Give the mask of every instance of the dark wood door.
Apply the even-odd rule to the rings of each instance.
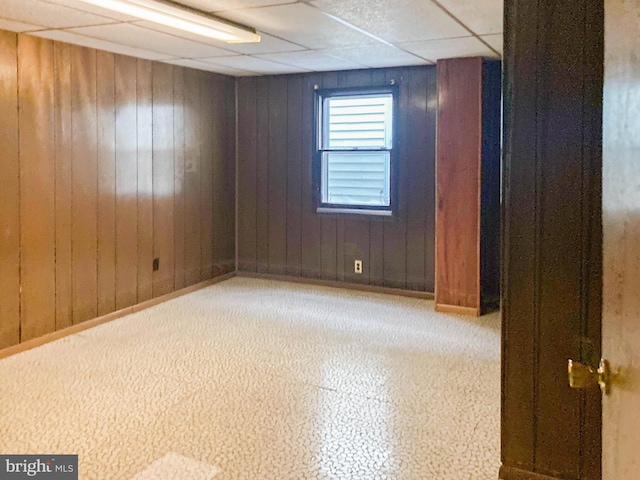
[[[499,476],[504,479],[535,479],[547,478],[568,480],[601,479],[601,393],[597,390],[571,390],[567,380],[567,362],[569,358],[593,364],[600,358],[602,285],[601,181],[602,151],[603,2],[591,0],[506,0],[505,7],[503,200],[503,321],[502,469]]]

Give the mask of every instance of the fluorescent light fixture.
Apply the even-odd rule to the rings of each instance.
[[[151,0],[81,0],[82,2],[173,28],[229,43],[259,43],[261,38],[254,29],[206,13],[198,10],[183,6],[171,1]]]

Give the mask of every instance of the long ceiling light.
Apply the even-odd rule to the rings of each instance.
[[[256,33],[255,29],[211,15],[201,11],[182,6],[171,1],[145,0],[80,0],[83,2],[162,25],[230,43],[255,43],[260,42],[260,35]]]

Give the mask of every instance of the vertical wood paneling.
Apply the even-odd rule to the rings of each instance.
[[[386,84],[392,81],[400,85],[398,102],[396,142],[397,142],[396,167],[391,174],[397,177],[396,197],[397,201],[397,211],[391,221],[384,223],[383,258],[384,286],[394,288],[406,288],[406,266],[407,262],[406,239],[406,211],[408,200],[407,191],[408,181],[411,172],[404,166],[408,153],[407,146],[409,125],[408,120],[409,91],[405,76],[404,70],[398,69],[388,69],[385,75]]]
[[[202,229],[200,208],[201,204],[201,157],[203,140],[201,136],[201,123],[199,119],[202,110],[200,88],[200,72],[185,69],[184,89],[185,99],[185,178],[184,182],[185,196],[185,251],[186,285],[191,285],[200,281],[201,275],[202,243],[201,233]]]
[[[222,97],[226,100],[224,112],[226,120],[225,148],[214,169],[214,177],[219,176],[224,184],[224,206],[223,210],[224,226],[223,232],[218,231],[215,237],[220,244],[220,238],[226,246],[223,258],[224,271],[218,273],[228,273],[236,270],[236,184],[237,180],[236,157],[236,124],[237,120],[236,103],[236,78],[227,77],[216,93],[217,98]],[[221,208],[216,206],[214,209],[214,213]]]
[[[338,218],[332,214],[322,214],[321,216],[322,276],[323,280],[341,280],[338,271],[338,238],[339,234],[338,229]],[[320,88],[335,88],[339,86],[338,72],[331,72],[322,74]],[[316,124],[316,119],[312,117],[312,124],[314,129]],[[343,271],[343,266],[341,265],[340,270]],[[313,152],[316,146],[312,146]],[[342,264],[342,259],[340,259],[340,264]]]
[[[56,330],[70,326],[73,322],[72,281],[72,133],[71,65],[70,60],[72,46],[64,43],[54,42],[54,52],[55,72],[54,85],[55,93],[54,129],[55,183],[55,227],[56,243],[55,247],[56,263]]]
[[[159,270],[153,272],[153,297],[171,292],[174,288],[175,263],[174,198],[175,169],[174,160],[174,66],[160,63],[153,63],[153,225],[153,257],[159,259]]]
[[[174,119],[173,123],[174,147],[173,157],[174,165],[174,241],[175,289],[183,288],[186,284],[185,241],[185,171],[185,130],[184,81],[185,69],[181,67],[174,67],[174,92],[173,96],[174,108]]]
[[[564,367],[568,358],[578,358],[581,354],[581,313],[583,298],[575,292],[582,292],[582,248],[576,248],[576,232],[584,232],[581,200],[583,185],[581,181],[571,181],[581,178],[584,165],[575,158],[583,155],[582,146],[576,144],[576,139],[583,139],[584,102],[583,93],[574,101],[573,95],[578,85],[583,89],[586,65],[583,58],[580,63],[573,63],[584,55],[585,36],[584,11],[586,2],[575,0],[563,2],[539,2],[539,13],[545,21],[538,25],[538,58],[545,58],[544,74],[538,77],[537,133],[537,150],[541,163],[539,189],[544,192],[540,199],[540,247],[539,261],[541,265],[538,311],[539,319],[539,341],[546,353],[544,359],[538,363],[536,419],[536,470],[543,472],[561,472],[574,478],[580,478],[580,463],[573,459],[580,458],[581,440],[580,410],[581,394],[569,388]],[[563,446],[562,451],[557,448],[558,443]]]
[[[515,81],[517,71],[518,89],[528,92],[536,92],[536,72],[538,60],[536,49],[529,47],[536,43],[537,8],[535,3],[525,0],[505,1],[505,18],[512,18],[505,25],[505,52],[509,51],[512,55],[505,55],[504,114],[504,146],[503,153],[505,168],[503,175],[504,204],[503,211],[503,259],[502,282],[504,288],[502,303],[503,332],[502,343],[502,384],[506,386],[507,378],[511,386],[502,397],[501,454],[503,465],[534,471],[535,446],[535,419],[534,415],[535,387],[535,351],[532,339],[536,337],[535,312],[535,286],[537,282],[535,261],[536,241],[537,202],[535,182],[530,180],[537,177],[536,142],[536,126],[534,121],[515,123],[516,118],[536,119],[536,95],[519,95],[517,103],[513,101],[512,93],[507,89],[507,77]],[[511,166],[506,163],[514,153],[523,160],[516,165]],[[514,232],[518,235],[519,242],[507,241]],[[533,275],[521,275],[520,271],[533,272]],[[509,292],[517,293],[514,302]]]
[[[600,392],[596,389],[580,391],[570,389],[566,377],[567,358],[596,365],[600,357],[601,271],[601,151],[603,2],[510,0],[506,2],[504,100],[504,183],[502,373],[502,461],[501,478],[512,479],[536,474],[571,480],[601,478]]]
[[[31,132],[31,136],[20,135],[20,246],[20,279],[21,287],[20,306],[21,342],[55,330],[55,203],[55,166],[53,152],[54,143],[53,120],[53,42],[23,35],[18,41],[19,127],[22,132]]]
[[[202,253],[201,264],[201,281],[211,278],[212,273],[214,232],[213,231],[213,165],[215,161],[213,157],[213,144],[212,139],[215,135],[216,144],[224,140],[219,134],[224,123],[224,116],[216,116],[214,122],[200,125],[202,142],[201,147],[201,169],[200,184],[201,195],[200,199],[201,225],[201,249]],[[200,85],[202,116],[214,118],[210,115],[213,111],[212,94],[213,84],[208,74],[200,73]]]
[[[269,81],[269,92],[268,96],[269,104],[269,143],[268,147],[269,155],[268,175],[269,179],[268,192],[268,237],[269,249],[268,254],[269,274],[286,274],[287,240],[287,204],[286,200],[287,192],[287,117],[288,100],[287,102],[287,76],[270,76]]]
[[[0,31],[0,132],[0,309],[0,348],[4,348],[144,300],[185,286],[185,254],[189,254],[190,282],[233,271],[235,258],[235,79],[191,70]],[[160,259],[161,270],[154,276],[152,270],[154,251]],[[185,101],[187,105],[187,129],[189,136],[185,138]],[[185,98],[184,75],[189,78]],[[185,182],[185,160],[189,174]],[[214,235],[218,246],[214,255]]]
[[[257,148],[256,152],[257,184],[256,194],[257,198],[256,221],[256,236],[258,240],[256,251],[256,272],[261,273],[268,273],[269,245],[269,182],[269,164],[271,156],[269,150],[270,125],[269,116],[269,80],[267,76],[256,79],[257,95]]]
[[[79,323],[97,316],[97,122],[96,99],[96,51],[85,48],[73,48],[71,52],[72,93],[72,177],[73,181],[72,200],[72,250],[73,272],[73,323]]]
[[[239,109],[238,222],[239,270],[334,280],[407,288],[407,268],[411,269],[412,280],[408,288],[423,290],[433,287],[434,223],[434,170],[436,93],[435,67],[406,68],[322,73],[238,79]],[[400,123],[397,161],[400,178],[397,187],[400,202],[393,218],[372,218],[353,215],[317,214],[314,188],[313,145],[315,123],[314,88],[351,87],[388,84],[392,78],[400,85]],[[363,259],[364,274],[360,275],[354,273],[354,259]]]
[[[0,130],[2,137],[0,144],[0,223],[0,349],[20,342],[20,181],[18,107],[17,34],[0,31],[0,112]]]
[[[238,142],[238,173],[239,177],[238,188],[238,246],[239,254],[238,269],[242,271],[256,272],[257,231],[256,227],[257,217],[257,184],[258,180],[257,169],[257,77],[250,77],[238,83],[238,125],[242,126],[242,141]]]
[[[436,155],[437,105],[438,101],[437,80],[437,73],[436,69],[429,69],[427,72],[427,105],[425,131],[423,133],[427,139],[426,148],[423,152],[424,157],[422,161],[426,163],[425,170],[425,179],[434,179],[423,183],[422,187],[425,191],[426,195],[425,199],[426,205],[433,205],[434,208],[425,208],[425,290],[429,292],[434,292],[435,288],[435,223],[436,209],[435,182],[436,172],[435,161]]]
[[[21,35],[18,42],[18,79],[20,88],[19,105],[19,129],[32,135],[20,135],[20,201],[21,231],[20,241],[21,255],[21,342],[55,331],[55,227],[54,223],[55,205],[55,178],[53,114],[54,105],[53,58],[53,45],[51,41]]]
[[[98,142],[98,315],[103,315],[115,310],[116,302],[116,187],[115,128],[116,123],[115,106],[115,58],[114,54],[98,51],[97,56],[97,73],[98,77],[97,88]]]
[[[315,213],[314,194],[312,190],[313,180],[313,157],[314,101],[314,86],[320,83],[319,74],[302,75],[303,91],[301,129],[302,142],[301,163],[301,242],[302,256],[301,263],[302,277],[321,278],[322,274],[322,221],[319,215]]]
[[[137,226],[138,238],[138,258],[137,262],[138,272],[138,296],[137,301],[141,302],[151,299],[153,295],[153,183],[152,162],[153,144],[152,79],[152,62],[140,59],[137,62],[137,153],[137,204],[138,222]]]
[[[287,175],[286,196],[287,200],[285,225],[286,231],[286,274],[300,277],[302,260],[301,237],[302,175],[302,150],[303,100],[303,90],[302,75],[289,76],[287,83],[287,132],[286,171]],[[296,124],[301,129],[296,132],[293,127]]]
[[[428,130],[428,117],[423,113],[428,111],[427,84],[428,70],[421,69],[408,72],[407,77],[407,86],[411,100],[408,105],[407,120],[406,128],[410,130],[406,137],[407,161],[407,167],[410,173],[406,186],[409,199],[406,210],[407,234],[406,244],[407,266],[407,289],[420,291],[425,290],[426,269],[426,252],[425,243],[426,231],[424,227],[426,223],[427,211],[424,207],[427,203],[428,187],[420,180],[428,177],[427,169],[429,161],[434,162],[434,157],[428,158],[434,151],[434,144],[425,134]],[[423,153],[427,154],[427,161],[424,157]]]
[[[480,214],[481,116],[482,83],[483,67],[481,58],[443,60],[438,62],[439,106],[438,117],[438,151],[436,163],[437,172],[436,247],[436,304],[454,306],[480,310],[480,264],[479,251],[480,237],[479,224]],[[466,135],[460,136],[459,130],[462,124]]]
[[[137,133],[137,63],[134,58],[117,56],[115,63],[116,97],[116,258],[116,307],[119,309],[135,304],[137,300],[138,258],[138,181],[137,154],[138,150]]]
[[[482,101],[482,122],[483,128],[482,139],[481,192],[481,222],[480,226],[481,238],[480,252],[481,262],[481,296],[484,309],[499,305],[500,291],[500,270],[501,192],[500,170],[501,128],[501,63],[497,61],[484,61],[484,71]]]
[[[235,81],[220,77],[213,80],[211,87],[212,110],[217,121],[211,125],[212,151],[212,223],[212,268],[214,277],[234,269],[235,265],[235,237],[230,243],[228,232],[235,232],[235,224],[233,220],[235,216],[235,164],[227,164],[224,158],[235,158]],[[234,91],[234,95],[226,96],[220,93],[230,88]]]

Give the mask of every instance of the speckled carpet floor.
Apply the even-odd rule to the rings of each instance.
[[[236,278],[0,361],[0,453],[79,453],[80,479],[190,480],[263,479],[402,479],[496,480],[499,464],[499,407],[500,393],[499,316],[495,314],[476,319],[435,313],[430,301],[279,282]]]

